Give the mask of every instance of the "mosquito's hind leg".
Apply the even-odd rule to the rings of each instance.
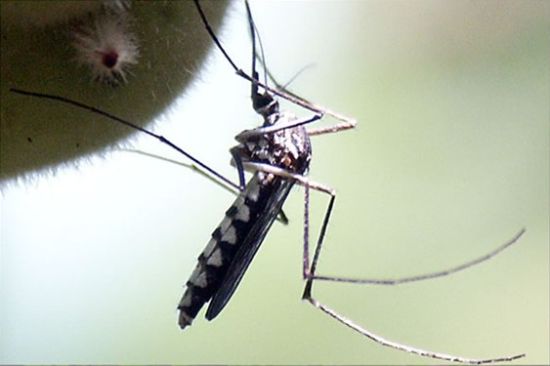
[[[304,229],[304,264],[303,273],[304,279],[320,280],[338,282],[343,282],[365,284],[388,285],[396,285],[410,282],[414,282],[446,276],[467,269],[484,262],[494,257],[517,242],[524,233],[526,229],[522,229],[508,241],[491,251],[479,257],[451,268],[446,269],[439,271],[399,278],[389,279],[363,279],[335,276],[330,276],[318,275],[315,273],[317,264],[332,211],[336,196],[335,190],[325,185],[315,182],[304,176],[286,171],[283,169],[264,164],[249,162],[245,162],[245,166],[280,176],[285,178],[294,180],[299,184],[305,186]],[[330,198],[325,214],[318,239],[311,266],[309,266],[309,188],[328,194]]]
[[[332,211],[336,196],[335,191],[331,188],[320,183],[315,182],[304,176],[287,171],[283,169],[266,164],[251,162],[243,162],[244,168],[262,171],[293,180],[305,187],[304,228],[304,264],[303,273],[304,279],[313,280],[318,280],[364,284],[389,285],[397,285],[405,283],[421,281],[445,276],[462,271],[484,262],[494,257],[517,242],[521,236],[525,233],[525,229],[522,229],[508,241],[491,251],[479,257],[461,264],[454,267],[435,272],[428,273],[393,279],[362,279],[345,277],[316,275],[315,271]],[[330,198],[321,228],[313,258],[310,268],[309,263],[309,188],[328,194]]]
[[[309,189],[311,188],[330,195],[331,197],[321,230],[320,238],[324,238],[325,233],[335,199],[336,195],[335,191],[331,188],[325,185],[310,180],[308,177],[288,171],[284,169],[267,164],[247,161],[242,163],[247,170],[260,171],[272,174],[286,179],[293,180],[297,183],[305,187],[304,227],[303,265],[302,271],[304,279],[311,279],[314,273],[317,261],[315,257],[312,263],[313,271],[311,271],[309,259]],[[320,251],[319,241],[318,243],[315,255],[318,258]]]
[[[334,310],[315,299],[312,294],[313,284],[316,278],[316,267],[319,260],[320,252],[334,205],[336,194],[333,189],[322,184],[311,181],[307,177],[287,171],[283,169],[266,164],[251,162],[243,162],[243,167],[276,175],[293,181],[305,187],[304,212],[304,238],[303,273],[306,283],[302,298],[323,312],[351,329],[381,345],[425,357],[468,364],[483,364],[510,361],[524,357],[525,354],[484,359],[476,359],[435,352],[414,347],[386,339],[356,324],[351,320],[341,315]],[[311,264],[309,264],[309,189],[314,189],[329,194],[330,198],[324,218]],[[510,242],[502,246],[482,261],[488,259],[516,241],[523,232],[522,231]],[[466,264],[467,268],[479,262],[472,261]]]
[[[336,194],[333,189],[322,184],[312,181],[301,175],[286,171],[283,169],[264,164],[249,162],[245,162],[244,166],[276,175],[293,180],[304,186],[305,195],[304,204],[304,236],[303,273],[306,283],[302,298],[323,312],[351,329],[381,345],[425,357],[468,364],[482,364],[512,361],[525,356],[525,354],[484,359],[476,359],[429,351],[396,342],[386,339],[360,326],[314,298],[312,294],[313,282],[317,279],[316,268],[319,260],[320,252],[334,205]],[[314,189],[329,195],[330,197],[311,264],[309,265],[309,189]],[[485,256],[469,262],[454,268],[455,272],[472,266],[494,256],[517,241],[524,231],[523,229],[511,240]],[[434,274],[423,277],[415,280],[434,278]],[[435,277],[442,276],[442,272],[438,272]],[[453,271],[447,271],[446,275],[452,273]],[[331,280],[338,280],[334,276]]]
[[[491,259],[517,242],[525,232],[525,229],[522,229],[511,238],[511,239],[489,252],[481,256],[453,267],[434,272],[427,273],[404,277],[394,278],[350,278],[333,276],[311,275],[312,279],[316,280],[362,284],[381,285],[398,285],[407,283],[433,279],[450,275],[467,269]]]
[[[383,346],[429,358],[475,365],[502,362],[509,362],[526,356],[521,354],[511,356],[507,356],[485,359],[475,359],[435,352],[414,347],[386,339],[358,325],[351,320],[341,315],[332,309],[313,298],[311,294],[311,286],[313,279],[309,279],[306,284],[305,290],[302,299],[306,300],[315,307],[344,325],[377,343]]]
[[[302,298],[326,314],[362,335],[381,345],[402,351],[419,355],[425,357],[467,364],[482,364],[511,361],[525,356],[525,354],[484,359],[475,359],[435,352],[414,347],[389,340],[382,337],[360,326],[314,298],[312,294],[313,284],[314,280],[322,278],[315,274],[320,252],[336,196],[334,191],[318,183],[310,182],[305,179],[301,182],[305,188],[304,211],[304,257],[303,255],[304,275],[306,282]],[[323,221],[313,258],[310,266],[305,268],[309,261],[309,191],[310,187],[330,195],[330,200]],[[438,272],[414,278],[410,277],[408,282],[437,277],[449,274],[472,266],[483,261],[487,260],[514,243],[523,234],[524,229],[511,240],[485,256],[459,266],[447,271]],[[327,280],[351,282],[359,282],[335,277],[325,277],[321,279]]]
[[[312,295],[312,288],[313,278],[309,278],[306,283],[302,299],[307,301],[312,305],[337,321],[375,342],[383,346],[429,358],[474,365],[502,362],[509,362],[526,356],[523,354],[519,354],[511,356],[506,356],[484,359],[476,359],[436,352],[415,347],[390,340],[383,337],[372,332],[340,314],[334,310],[315,299]]]

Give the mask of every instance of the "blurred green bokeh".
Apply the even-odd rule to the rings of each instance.
[[[319,273],[366,277],[397,277],[447,268],[490,251],[524,227],[528,230],[520,243],[484,265],[448,278],[389,288],[330,284],[316,285],[318,298],[364,326],[390,339],[436,351],[481,358],[526,352],[527,356],[516,364],[549,364],[549,199],[550,3],[521,1],[446,2],[432,1],[362,2],[253,2],[253,7],[271,71],[283,81],[312,61],[317,66],[301,75],[291,86],[297,93],[360,121],[356,131],[315,138],[311,177],[337,189],[338,196]],[[0,361],[7,363],[346,364],[442,364],[382,347],[348,330],[301,301],[302,190],[297,188],[284,208],[292,221],[287,228],[276,223],[231,303],[215,321],[207,322],[201,315],[185,333],[177,328],[175,307],[197,257],[233,197],[200,177],[173,165],[122,152],[27,186],[6,188],[2,199],[0,275]],[[258,120],[250,110],[247,84],[235,77],[216,52],[196,88],[157,124],[156,128],[231,177],[237,176],[227,163],[233,135]],[[243,9],[236,3],[222,38],[228,49],[245,68],[250,61]],[[328,200],[322,195],[314,195],[310,212],[317,229]],[[137,141],[139,149],[173,155],[144,138]]]

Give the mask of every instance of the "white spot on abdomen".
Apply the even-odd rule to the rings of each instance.
[[[259,184],[253,184],[249,186],[246,193],[247,197],[252,201],[255,202],[258,200],[259,196],[260,187]]]
[[[217,243],[216,239],[212,238],[208,243],[203,252],[202,251],[204,257],[209,257],[217,246]]]
[[[236,231],[235,227],[234,226],[230,226],[227,231],[226,231],[222,234],[221,241],[226,242],[230,244],[235,244],[237,240]]]
[[[221,266],[223,262],[223,257],[220,248],[217,248],[208,259],[206,263],[208,265],[216,267],[220,267]]]
[[[244,222],[248,222],[250,219],[250,209],[246,204],[242,204],[242,205],[238,207],[238,211],[234,218],[237,220]]]
[[[204,288],[208,285],[207,280],[206,272],[202,267],[201,265],[197,265],[195,269],[190,277],[189,282],[198,287]]]
[[[185,292],[185,293],[179,304],[179,307],[188,307],[191,305],[192,295],[191,297],[191,293],[189,290]]]

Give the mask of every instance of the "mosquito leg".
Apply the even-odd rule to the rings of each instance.
[[[237,75],[250,82],[253,84],[253,96],[255,93],[254,88],[260,87],[269,92],[315,113],[325,115],[323,114],[329,115],[343,122],[342,125],[348,127],[339,127],[339,130],[347,129],[355,127],[356,121],[353,119],[332,111],[324,107],[315,104],[301,97],[296,96],[274,88],[272,88],[258,80],[256,75],[251,76],[237,66],[226,51],[210,26],[198,0],[195,0],[194,3],[206,29],[212,39],[220,51],[234,70]],[[247,2],[244,3],[247,5],[247,13],[250,18],[250,10]],[[254,33],[253,24],[251,26],[252,35]],[[314,135],[319,134],[315,129],[313,132]]]
[[[309,196],[308,187],[332,195],[327,209],[312,263],[310,269],[304,269],[304,278],[311,280],[320,280],[364,284],[389,285],[396,285],[410,282],[414,282],[441,277],[456,273],[484,262],[492,258],[518,241],[525,231],[525,228],[518,232],[512,239],[490,252],[482,256],[454,267],[441,271],[395,279],[363,279],[329,276],[321,276],[315,274],[315,269],[320,252],[335,198],[335,191],[328,187],[310,180],[306,177],[288,172],[283,169],[264,164],[249,162],[243,163],[247,168],[251,168],[291,179],[306,187],[305,212],[305,229],[308,229],[309,222],[308,215],[308,210]],[[307,255],[309,243],[309,236],[306,231],[304,234],[304,266],[309,263],[309,259]],[[312,283],[307,284],[311,287]]]
[[[328,126],[315,128],[307,130],[308,135],[311,136],[315,136],[324,134],[335,133],[355,128],[356,126],[356,121],[352,121],[350,122],[346,122],[338,123]]]
[[[315,272],[326,231],[335,200],[335,191],[321,184],[313,182],[305,177],[288,172],[282,169],[263,164],[246,162],[245,166],[294,180],[305,187],[304,236],[304,254],[303,258],[304,270],[304,275],[306,282],[302,298],[328,315],[366,337],[381,345],[426,357],[443,360],[468,364],[483,364],[510,361],[526,356],[524,354],[484,359],[473,359],[425,350],[388,340],[358,325],[315,299],[312,295],[312,290],[313,282],[316,278]],[[331,196],[325,215],[312,261],[308,269],[309,259],[309,188],[315,189],[328,194]],[[523,233],[523,231],[507,244],[510,245]],[[495,251],[493,255],[499,252]]]
[[[329,115],[341,121],[342,121],[341,125],[348,126],[347,129],[354,128],[356,125],[356,120],[352,118],[343,115],[332,111],[327,108],[317,105],[303,98],[294,96],[271,87],[270,87],[247,74],[243,71],[241,69],[237,69],[236,72],[239,76],[252,83],[256,84],[271,93],[289,101],[313,112],[318,113],[325,115]],[[319,134],[314,131],[314,135]]]
[[[302,278],[305,279],[309,278],[310,269],[309,254],[309,228],[310,224],[309,217],[309,186],[305,185],[304,188],[304,214],[303,237],[303,245],[302,268]]]
[[[389,285],[394,285],[431,279],[447,276],[464,270],[486,261],[494,257],[517,242],[521,236],[525,233],[525,229],[521,229],[517,234],[508,241],[488,253],[474,259],[451,268],[435,272],[393,279],[363,279],[332,276],[323,276],[315,274],[315,269],[332,209],[335,199],[335,191],[331,188],[310,180],[304,176],[288,172],[283,169],[264,164],[250,162],[246,162],[245,166],[294,180],[305,187],[305,216],[304,214],[305,229],[309,227],[309,192],[308,187],[330,195],[331,197],[324,219],[311,266],[310,270],[304,269],[304,278],[312,280],[320,280],[336,282],[342,282],[362,284]],[[306,230],[304,237],[304,253],[309,253],[307,248],[309,244],[309,235]],[[310,260],[304,254],[304,267]]]
[[[233,159],[232,162],[235,166],[237,170],[238,174],[240,191],[243,191],[245,186],[245,180],[244,173],[243,160],[242,160],[238,145],[230,149],[231,154]]]
[[[464,270],[489,260],[514,244],[518,242],[519,238],[525,233],[525,229],[521,229],[516,235],[506,242],[488,253],[474,259],[453,267],[439,271],[405,277],[390,279],[365,279],[316,275],[315,269],[320,252],[335,198],[334,191],[322,189],[318,189],[320,183],[314,183],[306,180],[302,184],[306,186],[305,209],[305,226],[308,227],[308,215],[309,193],[307,188],[310,187],[331,195],[331,199],[328,206],[322,226],[310,271],[304,271],[304,277],[313,280],[320,280],[336,282],[342,282],[358,284],[389,285],[397,285],[411,282],[415,282],[447,276]],[[307,246],[309,241],[309,234],[304,233],[304,246]],[[304,256],[304,264],[309,259]],[[306,253],[306,248],[303,252]]]
[[[283,85],[278,82],[264,64],[265,72],[278,90],[290,95],[294,98],[301,100],[304,103],[311,105],[317,113],[326,114],[331,116],[343,122],[339,123],[330,126],[315,128],[308,130],[308,135],[313,136],[325,134],[338,132],[354,128],[356,127],[356,122],[355,120],[336,113],[321,106],[316,105],[312,102],[292,92],[285,87],[295,79],[298,74],[299,74],[312,65],[306,65],[303,69],[299,70],[297,74],[292,77],[290,81]]]
[[[251,95],[255,109],[261,97],[258,91],[258,87],[262,87],[265,90],[313,112],[317,115],[329,115],[343,122],[331,126],[313,129],[309,132],[311,136],[341,131],[353,128],[357,125],[355,119],[345,116],[318,105],[292,93],[287,92],[276,88],[272,88],[258,80],[258,74],[256,71],[256,53],[255,30],[248,2],[245,2],[251,31],[253,52],[252,63],[252,77],[237,66],[226,51],[210,26],[198,0],[194,2],[205,27],[214,42],[236,73],[238,75],[251,83]],[[288,125],[286,128],[293,127]]]
[[[239,194],[240,190],[234,187],[238,187],[238,184],[229,185],[222,181],[207,173],[196,165],[191,163],[185,163],[180,161],[167,158],[163,156],[135,149],[129,148],[121,148],[116,150],[126,152],[142,155],[151,158],[163,161],[169,163],[178,165],[191,170],[196,173],[204,177],[225,190],[235,195]]]
[[[158,140],[162,143],[170,147],[186,157],[194,163],[199,166],[213,176],[234,188],[239,189],[237,185],[230,180],[184,150],[168,139],[161,135],[155,133],[140,126],[109,113],[83,103],[60,96],[42,93],[26,91],[14,88],[10,88],[10,91],[18,94],[45,99],[55,100],[64,103],[83,109],[102,116],[113,122],[124,125],[135,130],[142,132]]]
[[[362,279],[331,276],[323,276],[317,275],[312,271],[306,272],[307,278],[318,280],[365,284],[388,285],[396,285],[410,282],[414,282],[441,277],[456,273],[484,262],[492,258],[504,250],[515,244],[524,233],[526,229],[522,229],[511,239],[490,252],[482,256],[454,267],[444,270],[425,274],[393,279]],[[334,201],[335,191],[331,188],[316,182],[311,181],[307,177],[289,172],[283,169],[265,164],[250,162],[243,162],[245,168],[262,171],[291,179],[302,185],[325,193],[331,195],[331,200],[329,203],[317,245],[315,256],[319,256],[324,236]],[[310,201],[306,195],[306,204]],[[314,259],[311,266],[316,264]]]
[[[343,122],[337,123],[333,125],[324,127],[314,128],[307,131],[310,136],[323,135],[321,134],[333,133],[355,128],[356,126],[356,122],[355,120],[332,111],[327,109],[324,107],[317,105],[310,101],[290,91],[284,86],[278,83],[267,69],[266,72],[271,80],[275,85],[277,89],[282,91],[293,97],[300,100],[304,103],[308,104],[315,108],[318,113],[329,115]]]
[[[341,315],[332,309],[316,300],[312,295],[313,281],[317,279],[315,275],[316,268],[319,258],[321,248],[335,200],[335,192],[322,191],[329,194],[331,196],[321,228],[311,266],[307,269],[309,254],[309,188],[314,186],[322,186],[317,183],[311,184],[305,183],[305,189],[304,212],[304,243],[303,270],[306,281],[302,298],[326,314],[362,335],[381,345],[425,357],[467,364],[484,364],[511,361],[525,356],[525,354],[484,359],[475,359],[435,352],[414,347],[386,339],[358,325],[349,319]]]
[[[302,298],[326,314],[364,336],[381,345],[425,357],[467,364],[484,364],[511,361],[525,356],[525,354],[484,359],[475,359],[430,351],[388,340],[356,324],[349,319],[341,315],[332,309],[316,300],[312,295],[313,282],[316,278],[315,272],[324,238],[335,199],[335,191],[332,189],[319,183],[314,182],[303,176],[289,172],[283,169],[266,164],[250,162],[243,162],[243,166],[248,169],[269,173],[289,179],[293,180],[305,187],[304,239],[304,266],[309,263],[308,255],[309,249],[309,189],[315,189],[328,194],[331,196],[325,215],[319,236],[316,249],[310,267],[305,271],[306,283]]]
[[[322,226],[310,270],[308,271],[304,270],[304,278],[311,280],[320,280],[336,282],[342,282],[358,284],[389,285],[397,285],[411,282],[415,282],[447,276],[464,270],[489,260],[517,242],[521,236],[525,233],[525,229],[521,229],[517,234],[508,241],[491,251],[479,257],[451,268],[445,269],[440,271],[405,277],[392,279],[364,279],[330,276],[315,275],[315,270],[328,224],[335,198],[335,192],[325,188],[319,189],[321,184],[308,181],[307,178],[300,183],[306,186],[305,195],[305,229],[309,227],[309,194],[308,187],[314,188],[330,195],[331,197]],[[309,233],[305,230],[304,237],[304,247],[309,246]],[[305,254],[310,252],[304,248],[304,265],[309,262]],[[313,285],[309,284],[310,288]]]
[[[335,191],[321,191],[330,195],[330,199],[326,210],[318,240],[311,265],[309,261],[309,190],[312,186],[308,184],[304,184],[304,231],[303,236],[304,240],[303,251],[303,263],[302,274],[304,279],[307,280],[306,286],[303,297],[306,292],[311,292],[311,288],[313,283],[312,279],[315,279],[315,273],[322,245],[326,232],[336,197]]]
[[[275,133],[275,132],[308,124],[315,122],[322,118],[322,114],[315,114],[305,118],[299,119],[295,119],[289,120],[285,122],[280,122],[276,124],[264,127],[260,127],[248,130],[245,130],[236,136],[237,141],[243,142],[247,140],[252,137],[259,136],[267,134]]]
[[[263,68],[265,72],[274,83],[278,92],[284,93],[278,95],[284,98],[313,111],[320,117],[306,123],[312,122],[320,118],[326,114],[334,117],[343,122],[331,126],[313,129],[307,132],[310,136],[338,132],[356,127],[356,121],[352,119],[334,112],[324,107],[317,105],[310,101],[291,92],[284,86],[277,82],[267,68],[265,64],[263,53],[263,49],[261,47]],[[259,34],[256,29],[253,19],[248,1],[245,1],[250,28],[253,48],[252,73],[253,81],[251,79],[253,100],[257,99],[261,97],[258,93],[258,85],[269,91],[274,92],[274,90],[267,87],[267,80],[263,83],[259,82],[258,74],[256,71],[256,61],[257,57],[256,48],[256,33],[258,37],[261,46],[261,42]],[[236,70],[237,74],[241,74],[243,70]],[[283,128],[289,128],[294,126],[290,125]],[[241,75],[246,79],[248,75]]]
[[[101,115],[110,120],[124,125],[130,128],[137,130],[157,139],[172,148],[181,153],[194,163],[188,164],[176,162],[148,153],[130,149],[126,151],[138,153],[152,157],[180,164],[189,168],[206,177],[229,191],[233,193],[240,192],[244,187],[244,173],[242,173],[242,165],[239,175],[239,185],[236,184],[179,147],[169,140],[160,135],[156,134],[137,125],[109,113],[96,108],[61,96],[32,92],[11,88],[10,91],[15,93],[29,96],[54,100],[69,104],[79,108],[85,109],[94,113]],[[286,225],[289,221],[285,213],[281,211],[278,216],[277,220]]]
[[[435,352],[414,347],[386,339],[356,324],[349,319],[339,314],[332,309],[321,303],[311,296],[311,292],[304,293],[303,299],[307,300],[311,304],[339,322],[377,343],[383,346],[429,358],[474,365],[513,361],[520,358],[525,357],[525,354],[521,354],[484,359],[476,359]],[[313,280],[309,279],[308,283]]]
[[[331,197],[327,211],[324,220],[321,231],[320,239],[324,238],[325,233],[336,195],[335,191],[331,188],[322,184],[309,180],[308,178],[302,175],[293,173],[277,167],[267,164],[245,161],[242,165],[249,170],[256,171],[261,171],[279,176],[288,179],[293,180],[297,183],[305,187],[305,199],[304,224],[303,275],[304,279],[310,279],[314,273],[314,269],[317,261],[315,258],[319,256],[320,249],[321,245],[318,243],[314,259],[312,264],[313,268],[313,271],[310,270],[309,261],[309,189],[311,188],[330,195]]]
[[[266,90],[271,92],[295,104],[299,105],[316,113],[319,113],[323,115],[328,115],[342,122],[335,124],[332,126],[322,127],[308,130],[308,134],[311,136],[319,135],[328,133],[332,133],[355,128],[357,123],[355,119],[346,116],[333,111],[325,107],[316,104],[287,90],[284,86],[282,86],[270,77],[276,86],[275,90],[256,80],[252,80],[248,75],[241,75],[244,73],[236,72],[242,77],[252,82],[257,84]]]
[[[313,280],[320,280],[336,282],[341,282],[361,284],[384,285],[398,285],[406,283],[422,281],[446,276],[465,270],[481,263],[487,261],[514,244],[519,241],[519,238],[525,233],[526,229],[522,229],[511,238],[511,239],[488,253],[474,259],[451,268],[445,269],[440,271],[411,276],[391,279],[369,279],[349,278],[330,276],[322,276],[314,275]]]
[[[334,189],[320,183],[312,181],[308,178],[302,175],[293,173],[281,168],[267,164],[263,163],[259,163],[250,161],[243,161],[243,166],[246,170],[253,171],[261,171],[285,178],[293,180],[297,183],[304,186],[308,186],[311,188],[328,194],[335,195]]]

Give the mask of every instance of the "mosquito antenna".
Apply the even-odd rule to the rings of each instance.
[[[282,89],[287,91],[288,93],[288,86],[292,83],[303,73],[307,70],[314,67],[316,63],[309,63],[300,69],[293,75],[289,79],[285,84],[281,85]],[[270,73],[269,76],[273,83],[273,77]]]
[[[283,84],[278,82],[270,71],[270,70],[266,68],[265,71],[270,80],[275,86],[276,88],[296,97],[301,99],[301,97],[297,95],[288,89],[289,85],[293,83],[299,76],[307,70],[316,66],[316,63],[312,62],[304,66],[297,71]]]
[[[105,117],[110,120],[121,124],[144,133],[156,139],[174,149],[211,174],[228,185],[240,191],[240,187],[205,164],[179,147],[175,144],[163,136],[155,133],[133,123],[109,113],[83,103],[60,96],[35,92],[26,91],[14,88],[10,88],[10,91],[19,94],[35,97],[59,101],[73,106],[81,108]]]
[[[209,24],[205,15],[199,3],[199,0],[194,0],[197,10],[204,25],[207,31],[216,45],[233,68],[237,75],[252,83],[256,84],[271,93],[313,112],[319,113],[323,115],[327,114],[341,121],[341,123],[327,129],[319,129],[309,134],[316,135],[329,132],[339,131],[345,129],[350,129],[356,127],[356,120],[338,113],[332,111],[327,108],[317,105],[305,99],[268,86],[240,69],[230,57],[223,47]]]

